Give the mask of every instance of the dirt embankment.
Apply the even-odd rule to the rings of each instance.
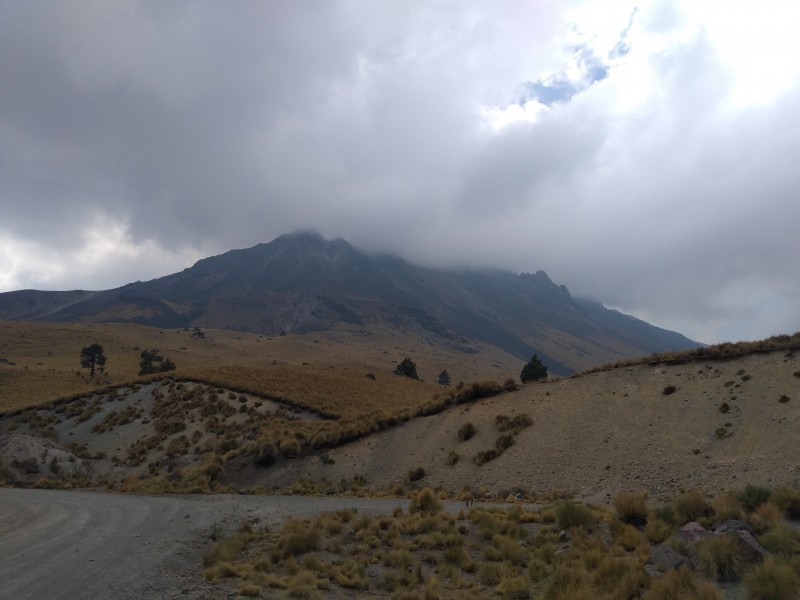
[[[775,352],[747,356],[724,362],[701,362],[669,366],[635,366],[549,383],[526,385],[522,390],[469,405],[457,406],[438,415],[418,419],[328,452],[324,463],[317,455],[280,463],[271,469],[243,468],[236,483],[284,485],[303,477],[335,481],[361,473],[371,486],[387,487],[406,482],[410,470],[423,468],[426,476],[417,483],[459,491],[464,485],[502,495],[519,487],[530,492],[568,491],[600,501],[622,491],[644,490],[658,497],[671,497],[696,486],[711,492],[740,488],[749,483],[775,485],[800,482],[800,376],[800,356]],[[526,414],[533,423],[512,436],[514,443],[495,459],[479,467],[472,461],[479,452],[495,449],[499,438],[510,433],[498,431],[497,416],[513,417]],[[469,421],[478,432],[469,440],[459,441],[458,430]]]

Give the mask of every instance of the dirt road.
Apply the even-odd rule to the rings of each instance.
[[[173,599],[228,598],[228,589],[204,583],[201,574],[202,555],[209,545],[212,528],[231,533],[245,521],[258,522],[262,526],[274,526],[292,516],[308,516],[319,512],[355,508],[364,513],[390,513],[396,506],[407,507],[408,500],[225,495],[156,497],[108,494],[92,492],[0,488],[0,600],[89,599]]]

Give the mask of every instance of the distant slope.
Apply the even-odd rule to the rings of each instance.
[[[651,353],[697,347],[691,340],[606,308],[597,303],[573,299],[565,287],[554,284],[544,272],[517,274],[504,271],[445,271],[414,266],[396,257],[367,255],[340,239],[328,241],[316,235],[303,233],[281,236],[273,242],[200,260],[194,266],[176,274],[107,291],[42,292],[30,290],[0,294],[0,319],[37,320],[60,322],[126,322],[168,328],[201,326],[275,335],[282,332],[305,333],[344,327],[365,330],[388,326],[442,343],[463,352],[475,352],[475,340],[490,344],[525,361],[537,352],[554,373],[564,374],[598,364]]]

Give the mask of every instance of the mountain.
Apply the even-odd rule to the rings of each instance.
[[[683,336],[611,310],[594,301],[573,298],[565,286],[554,284],[544,272],[518,274],[506,271],[446,271],[416,266],[394,256],[366,254],[340,239],[330,241],[308,232],[281,236],[270,243],[203,259],[181,272],[146,282],[135,282],[113,290],[54,292],[24,290],[0,294],[0,319],[63,322],[130,322],[163,328],[204,327],[256,332],[271,335],[347,328],[363,332],[384,326],[410,331],[465,352],[476,352],[475,341],[491,344],[525,361],[536,352],[554,373],[564,374],[598,364],[658,352],[697,347],[696,343]]]

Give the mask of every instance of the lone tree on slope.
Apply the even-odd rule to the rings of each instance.
[[[438,377],[438,381],[439,385],[446,387],[450,385],[451,379],[449,374],[447,370],[443,370]]]
[[[534,381],[546,378],[548,376],[548,372],[547,368],[538,357],[538,355],[534,354],[530,361],[524,365],[520,375],[520,379],[522,383],[526,383],[530,381]]]
[[[107,359],[101,345],[95,343],[90,346],[82,348],[80,356],[81,367],[90,369],[90,377],[94,377],[95,371],[102,373],[104,369]]]
[[[406,357],[397,366],[394,371],[395,375],[400,375],[414,379],[419,379],[416,365],[410,358]]]

